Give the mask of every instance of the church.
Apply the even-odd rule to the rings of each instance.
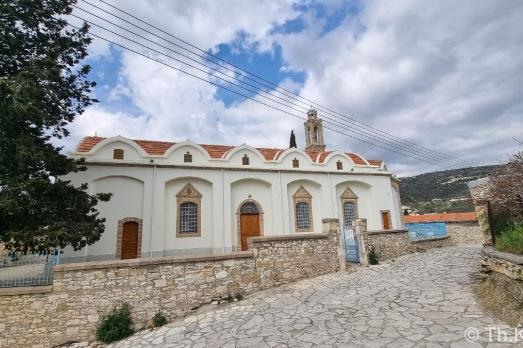
[[[322,218],[338,218],[344,228],[350,228],[356,218],[366,218],[369,230],[402,229],[400,193],[398,181],[388,170],[383,161],[366,159],[359,154],[326,150],[322,122],[315,110],[310,110],[304,124],[306,149],[255,148],[245,144],[237,146],[198,144],[188,141],[176,143],[172,142],[130,139],[120,136],[105,138],[94,136],[85,137],[70,156],[85,159],[88,170],[69,174],[65,179],[76,185],[87,183],[90,194],[102,192],[114,194],[109,202],[100,202],[97,209],[106,220],[104,233],[99,241],[77,252],[67,247],[63,254],[63,262],[122,259],[209,253],[220,253],[248,249],[248,237],[314,233],[322,233]]]

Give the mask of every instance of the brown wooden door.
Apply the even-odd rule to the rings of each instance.
[[[247,237],[258,236],[260,235],[259,214],[241,214],[240,217],[241,241],[241,250],[248,250]]]
[[[138,222],[125,222],[123,225],[122,239],[121,250],[121,259],[132,259],[138,257]]]
[[[387,230],[391,228],[390,223],[390,213],[387,211],[383,211],[381,212],[382,216],[382,220],[383,228],[385,230]]]

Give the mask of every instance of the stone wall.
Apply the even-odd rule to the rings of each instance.
[[[446,226],[449,236],[451,237],[450,244],[481,244],[485,241],[485,237],[482,232],[479,223],[476,221],[464,222],[445,222]]]
[[[6,289],[0,299],[0,346],[32,347],[49,347],[70,341],[93,339],[96,326],[101,316],[111,310],[116,303],[127,302],[132,306],[132,313],[136,329],[144,328],[158,310],[165,312],[171,319],[185,315],[194,309],[215,299],[239,293],[247,294],[300,279],[338,271],[340,267],[339,225],[329,220],[325,233],[317,234],[312,233],[280,237],[257,237],[249,241],[252,250],[221,255],[211,255],[77,263],[55,266],[55,282],[51,287],[16,288]],[[43,293],[33,293],[39,290]]]
[[[368,250],[371,244],[375,247],[381,260],[385,260],[397,257],[425,249],[440,247],[459,244],[482,244],[485,239],[480,229],[478,222],[446,222],[448,236],[445,237],[414,241],[410,240],[407,230],[389,230],[367,231],[363,230],[361,235]]]
[[[482,251],[482,258],[481,263],[483,270],[488,271],[492,271],[503,274],[511,278],[516,280],[523,281],[523,256],[509,253],[503,252],[498,251],[492,248],[484,248]]]
[[[372,245],[374,246],[379,256],[379,260],[386,260],[408,254],[414,251],[409,238],[407,230],[383,230],[381,231],[370,231],[362,234],[367,250]]]

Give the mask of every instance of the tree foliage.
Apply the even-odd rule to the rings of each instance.
[[[490,179],[488,197],[496,215],[508,214],[514,217],[523,218],[523,150],[512,157],[508,163],[498,168],[493,174]]]
[[[104,219],[99,217],[95,207],[99,200],[106,201],[111,197],[107,194],[88,195],[86,185],[77,188],[61,178],[69,173],[86,170],[81,161],[68,159],[52,142],[69,135],[66,127],[94,101],[89,95],[95,83],[86,79],[91,67],[80,63],[87,55],[87,47],[91,40],[87,34],[89,28],[85,24],[78,30],[69,29],[63,17],[71,12],[73,0],[12,0],[0,2],[0,239],[10,251],[31,252],[42,252],[69,245],[79,249],[98,240],[104,230]]]

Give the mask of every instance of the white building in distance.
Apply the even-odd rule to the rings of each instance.
[[[305,123],[306,147],[304,151],[297,149],[254,148],[248,145],[233,146],[197,144],[189,141],[177,143],[157,141],[133,140],[119,136],[109,138],[85,137],[70,156],[85,159],[88,171],[71,174],[66,178],[76,185],[87,182],[90,193],[109,192],[114,194],[109,202],[101,202],[98,207],[101,216],[106,218],[106,230],[99,241],[79,251],[66,249],[63,256],[65,261],[116,259],[223,252],[246,249],[248,236],[322,232],[322,218],[339,218],[343,225],[350,226],[356,218],[366,218],[369,230],[402,229],[400,194],[398,183],[381,160],[368,160],[357,154],[325,150],[322,123],[315,110],[311,110]]]

